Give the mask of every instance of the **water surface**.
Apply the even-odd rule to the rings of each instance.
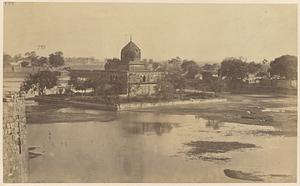
[[[264,181],[278,182],[294,182],[296,178],[296,137],[273,136],[260,131],[278,131],[275,127],[221,122],[214,120],[206,120],[196,115],[180,115],[145,112],[111,112],[71,108],[59,108],[55,107],[46,111],[49,118],[41,118],[40,123],[36,120],[28,125],[29,133],[29,143],[31,147],[31,153],[39,154],[31,156],[30,163],[30,182],[37,182],[250,182],[247,181],[229,178],[224,173],[224,169],[237,170],[258,173],[266,175],[288,175],[286,176],[271,177]],[[194,151],[198,144],[202,149]],[[39,109],[31,109],[32,114]]]

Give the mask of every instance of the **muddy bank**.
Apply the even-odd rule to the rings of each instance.
[[[191,148],[185,153],[190,157],[195,157],[200,158],[204,160],[217,160],[226,161],[230,159],[231,158],[225,157],[215,157],[217,156],[210,157],[204,156],[204,154],[211,153],[224,153],[230,151],[248,148],[256,148],[258,147],[254,144],[246,143],[234,142],[230,142],[218,141],[220,142],[214,141],[191,141],[191,142],[184,144],[189,147]]]
[[[61,105],[54,105],[45,104],[45,105],[26,106],[26,119],[28,124],[36,124],[59,123],[74,122],[95,121],[108,122],[110,121],[117,120],[118,116],[116,112],[105,111],[89,110],[78,109],[70,107],[65,107]],[[84,117],[82,117],[82,114],[84,114]]]
[[[297,107],[297,96],[277,95],[235,95],[229,94],[227,95],[222,95],[222,97],[227,99],[227,102],[223,102],[210,104],[206,104],[204,103],[200,105],[195,104],[191,105],[179,105],[175,107],[161,107],[154,109],[144,109],[139,111],[151,112],[155,112],[173,114],[188,114],[195,115],[198,117],[207,119],[212,120],[217,120],[221,122],[231,122],[252,125],[274,126],[278,128],[281,132],[274,133],[270,133],[270,135],[297,136],[297,111],[294,109],[290,109]],[[283,111],[279,112],[276,110],[282,110],[283,107]]]

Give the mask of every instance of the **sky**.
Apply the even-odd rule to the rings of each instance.
[[[133,40],[141,49],[143,58],[158,60],[167,60],[178,56],[184,59],[199,61],[207,61],[220,62],[227,57],[243,57],[249,60],[261,61],[263,59],[271,60],[284,54],[297,55],[297,6],[292,4],[249,4],[240,5],[234,4],[135,4],[88,3],[17,3],[4,6],[4,52],[12,55],[34,50],[40,55],[48,55],[56,51],[62,51],[65,57],[93,57],[101,59],[116,57],[120,58],[120,52],[122,47],[127,44],[131,35]],[[38,47],[42,44],[46,47]]]

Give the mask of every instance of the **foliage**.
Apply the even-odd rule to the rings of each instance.
[[[164,78],[159,81],[155,87],[155,91],[157,95],[158,95],[164,99],[169,99],[175,96],[173,95],[176,94],[178,90],[180,94],[180,96],[185,86],[186,88],[186,82],[187,82],[186,78],[182,75],[180,71],[174,71],[166,73]]]
[[[92,88],[92,83],[90,79],[80,79],[75,76],[72,76],[72,74],[68,83],[70,85],[74,87],[75,89],[76,90],[85,91],[89,88]]]
[[[93,81],[93,85],[95,88],[95,92],[98,96],[100,94],[105,96],[106,95],[113,95],[118,94],[124,90],[124,83],[123,83],[119,80],[114,81],[114,82],[109,84],[105,82],[100,80],[101,79],[94,79]]]
[[[252,62],[251,62],[247,64],[247,72],[250,74],[256,74],[262,71],[262,65],[258,63]]]
[[[282,78],[291,79],[297,79],[297,57],[295,56],[288,55],[284,55],[282,56],[277,58],[272,61],[270,65],[270,71],[271,75],[278,75]]]
[[[37,56],[35,51],[30,51],[32,52],[27,52],[25,53],[25,57],[23,59],[22,66],[26,66],[30,64],[33,66],[38,66],[38,56]]]
[[[205,81],[211,78],[213,78],[213,76],[212,72],[208,71],[205,71],[201,73],[202,75],[202,79]]]
[[[55,52],[54,54],[50,54],[49,56],[49,60],[47,57],[42,56],[38,56],[35,51],[30,51],[32,52],[26,52],[24,56],[24,57],[20,54],[15,55],[12,59],[17,62],[20,61],[21,61],[21,66],[24,67],[30,66],[37,67],[48,66],[52,67],[56,67],[64,65],[64,61],[63,54],[62,52]]]
[[[22,61],[21,64],[22,67],[27,67],[30,63],[27,61]]]
[[[106,70],[113,68],[117,65],[120,65],[121,63],[120,59],[116,58],[111,58],[113,59],[107,59],[104,67],[106,68],[104,69],[108,69]]]
[[[155,62],[153,64],[152,62],[152,67],[154,70],[158,68],[160,65],[159,63]]]
[[[50,66],[55,67],[63,66],[64,64],[64,60],[63,53],[60,51],[58,51],[54,53],[49,55],[49,62]]]
[[[37,66],[47,66],[49,64],[48,59],[47,57],[42,57],[44,56],[38,58],[38,64],[35,65]],[[35,66],[34,64],[33,66]]]
[[[49,89],[52,88],[57,85],[57,74],[56,72],[46,71],[40,71],[34,74],[30,74],[23,82],[21,86],[21,91],[25,91],[26,93],[30,90],[38,91],[39,95],[44,95],[45,93],[45,89]]]
[[[180,72],[176,71],[174,72],[170,72],[166,74],[165,79],[173,85],[174,89],[176,89],[183,90],[186,86],[186,79]]]
[[[212,91],[216,93],[219,92],[221,92],[224,86],[224,84],[221,78],[209,78],[208,81],[209,86]]]
[[[248,66],[246,62],[241,59],[243,58],[238,58],[230,57],[232,58],[227,58],[223,60],[221,64],[220,73],[221,77],[226,77],[227,79],[234,80],[241,80],[248,76]]]
[[[195,75],[198,74],[200,69],[197,63],[191,60],[189,61],[184,61],[181,65],[181,67],[186,74],[185,76],[189,79],[191,79],[195,78]]]
[[[10,55],[6,54],[4,54],[3,57],[3,67],[6,68],[4,67],[9,67],[10,66],[10,62],[11,63],[14,61],[12,57]]]
[[[167,63],[163,65],[163,70],[168,71],[179,71],[183,70],[181,68],[182,60],[178,57],[174,58],[173,58],[169,60],[168,61]]]
[[[201,71],[217,72],[219,70],[220,66],[220,65],[216,63],[212,64],[207,64],[206,62],[206,64],[200,67]]]
[[[257,73],[256,76],[257,77],[268,77],[269,75],[267,72],[261,71]]]
[[[15,62],[17,62],[23,59],[22,55],[20,54],[16,54],[13,58]]]
[[[175,57],[177,58],[173,58],[169,60],[168,59],[168,64],[172,64],[181,65],[182,63],[182,59],[179,57]]]
[[[155,90],[156,94],[164,99],[168,99],[170,98],[170,94],[177,92],[176,91],[176,89],[175,89],[173,84],[166,78],[158,82],[156,86],[155,85]]]

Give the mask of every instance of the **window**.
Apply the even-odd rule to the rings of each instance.
[[[141,77],[143,78],[143,82],[146,82],[146,76],[144,75]]]

